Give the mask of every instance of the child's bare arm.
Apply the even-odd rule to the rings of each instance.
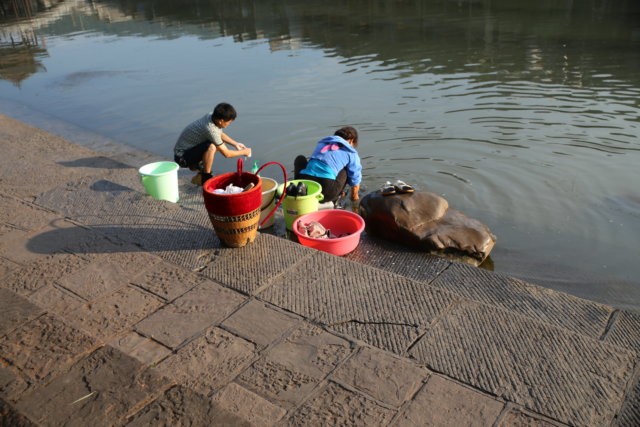
[[[218,145],[217,149],[224,157],[229,158],[244,156],[251,157],[252,150],[251,149],[246,147],[238,150],[231,150],[228,148],[223,144],[219,146]]]
[[[360,185],[356,185],[351,187],[351,200],[359,200],[359,193]]]
[[[232,139],[232,138],[223,132],[221,134],[221,138],[224,142],[229,144],[233,146],[239,150],[244,149],[247,147],[245,145]]]

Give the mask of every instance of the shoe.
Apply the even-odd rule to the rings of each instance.
[[[201,178],[201,185],[204,186],[206,182],[207,181],[213,177],[211,173],[200,172]]]
[[[396,186],[392,185],[390,181],[388,181],[379,189],[380,193],[384,196],[391,195],[396,193]]]
[[[294,197],[298,195],[298,189],[295,183],[292,182],[287,186],[286,191],[286,195],[288,196],[292,196]]]
[[[202,179],[202,175],[201,173],[197,173],[196,176],[195,174],[191,180],[191,183],[197,186],[201,186],[203,182]]]
[[[400,180],[397,180],[394,184],[394,186],[397,192],[404,193],[410,193],[414,192],[414,188],[411,186]]]
[[[297,186],[297,196],[306,196],[307,194],[307,187],[305,183],[303,182],[299,182]]]

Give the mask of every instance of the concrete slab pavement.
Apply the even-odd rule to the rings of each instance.
[[[338,258],[262,232],[253,244],[239,249],[224,248],[212,230],[197,188],[181,180],[179,204],[157,201],[142,193],[135,165],[127,165],[120,149],[116,158],[71,143],[0,115],[0,144],[3,148],[0,217],[0,425],[435,425],[640,425],[640,314],[545,289],[528,283],[436,257],[426,256],[365,235],[356,252]]]

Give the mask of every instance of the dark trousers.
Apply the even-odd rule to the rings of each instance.
[[[311,175],[301,174],[300,171],[306,167],[308,162],[307,158],[299,154],[294,161],[294,179],[311,180],[317,182],[321,185],[324,198],[323,202],[329,202],[327,201],[335,202],[346,187],[347,177],[346,169],[343,168],[337,175],[336,179],[317,177]]]
[[[174,156],[174,160],[182,167],[187,168],[194,171],[199,169],[199,165],[203,158],[204,154],[208,149],[212,142],[208,141],[204,141],[196,146],[190,148],[184,152],[182,157]]]

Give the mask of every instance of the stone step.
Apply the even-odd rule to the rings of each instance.
[[[136,182],[135,172],[130,170],[129,177],[121,177],[120,181],[130,186],[107,180],[79,183],[59,187],[36,197],[36,204],[62,213],[67,217],[106,234],[136,244],[148,251],[193,271],[200,271],[219,254],[228,252],[215,235],[203,205],[200,189],[182,178],[180,187],[181,201],[177,204],[153,200],[138,190],[142,187]],[[465,298],[509,310],[522,315],[598,339],[605,338],[609,341],[638,351],[633,313],[623,312],[622,319],[632,319],[623,324],[609,321],[617,310],[612,307],[551,290],[513,278],[442,258],[428,255],[370,236],[365,232],[357,249],[344,259],[402,276],[429,286],[446,290]],[[289,251],[283,249],[292,243],[281,243],[281,257],[272,256],[274,272],[292,262],[284,259]],[[280,229],[260,234],[280,235],[287,241],[280,224]],[[238,289],[250,293],[253,289]]]
[[[226,248],[215,237],[203,208],[199,191],[183,190],[180,204],[153,201],[141,193],[114,182],[103,180],[56,188],[37,197],[36,203],[113,237],[123,240],[248,296],[253,296],[319,324],[336,333],[423,363],[427,368],[534,411],[566,423],[597,424],[613,419],[624,400],[625,392],[634,372],[637,355],[635,348],[624,349],[608,343],[627,345],[635,341],[621,338],[637,333],[637,325],[610,321],[616,312],[614,308],[546,289],[515,279],[440,258],[426,256],[392,245],[383,244],[366,235],[355,252],[343,258],[312,250],[282,238],[261,233],[254,243],[243,248]],[[633,319],[626,312],[620,319]]]

